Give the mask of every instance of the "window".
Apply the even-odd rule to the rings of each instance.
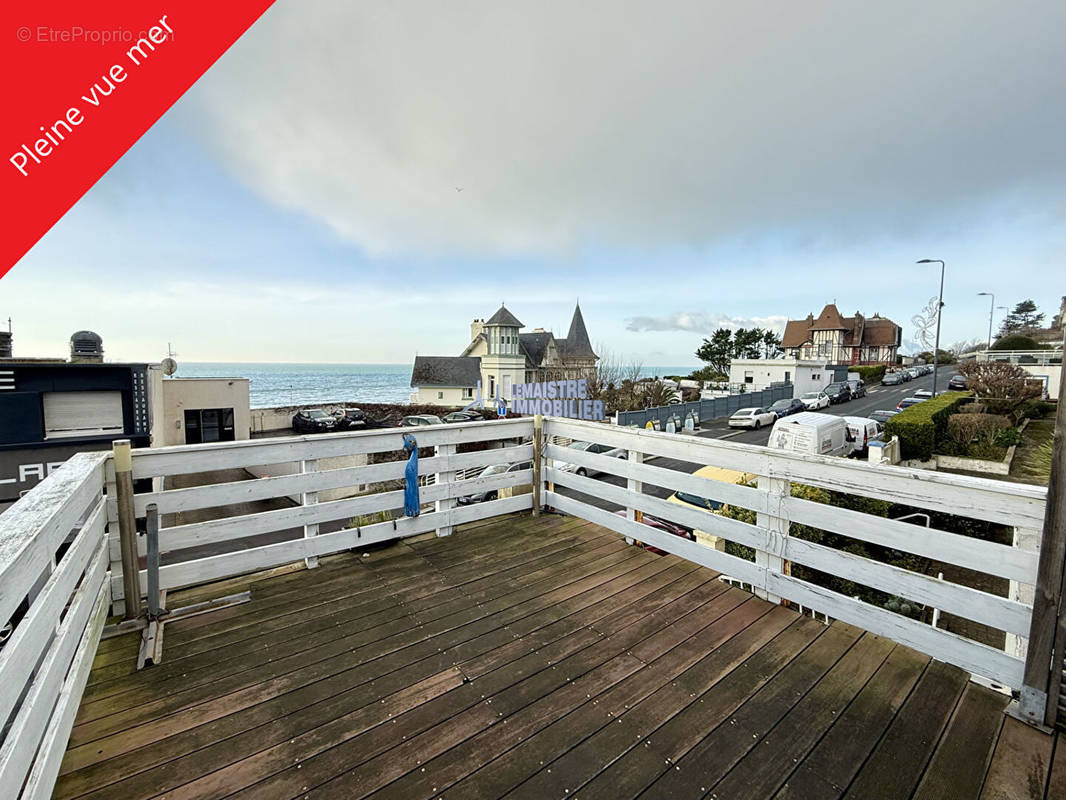
[[[473,388],[466,388],[462,390],[462,395],[464,399],[473,399]]]
[[[489,397],[495,397],[495,376],[491,375],[489,377],[489,391],[488,393]]]
[[[121,391],[67,391],[63,392],[47,392],[43,394],[43,404],[45,427],[45,438],[49,439],[120,434],[124,432],[124,422]]]
[[[813,380],[817,381],[821,379],[821,378],[820,374],[816,373],[812,373],[811,378]]]
[[[185,431],[185,440],[187,444],[195,444],[220,441],[235,441],[234,412],[232,408],[217,409],[188,409],[184,411]]]
[[[745,371],[744,376],[744,383],[750,384],[754,382],[754,376],[753,371]]]
[[[441,400],[444,398],[444,394],[443,391],[438,391],[438,399]]]
[[[784,381],[786,384],[791,382],[791,375],[790,371],[785,371],[784,374]]]

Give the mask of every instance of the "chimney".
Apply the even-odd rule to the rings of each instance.
[[[475,339],[483,332],[484,324],[484,319],[474,319],[471,324],[471,334],[470,336],[471,340]]]
[[[8,331],[0,331],[0,358],[13,358],[12,339],[12,333]]]
[[[104,352],[101,337],[93,331],[78,331],[70,337],[70,362],[75,363],[103,363],[103,356]]]

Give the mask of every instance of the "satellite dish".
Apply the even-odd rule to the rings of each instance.
[[[162,371],[167,376],[173,375],[177,369],[177,363],[172,357],[166,357],[161,362]]]

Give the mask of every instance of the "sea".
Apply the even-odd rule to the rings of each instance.
[[[302,405],[335,402],[404,404],[410,401],[411,364],[353,364],[190,362],[179,362],[176,377],[240,377],[250,379],[250,404],[252,408]],[[643,376],[688,375],[695,366],[642,367]]]

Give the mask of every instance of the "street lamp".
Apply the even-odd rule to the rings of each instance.
[[[992,342],[992,332],[993,316],[995,308],[995,300],[994,293],[985,292],[981,292],[976,296],[989,296],[991,299],[988,332],[988,349],[991,350]]]
[[[936,337],[934,348],[934,366],[932,392],[933,396],[936,396],[937,379],[939,348],[939,341],[943,301],[943,288],[945,269],[945,261],[938,259],[923,259],[915,262],[919,264],[936,263],[941,263],[940,291],[938,298],[937,316]]]

